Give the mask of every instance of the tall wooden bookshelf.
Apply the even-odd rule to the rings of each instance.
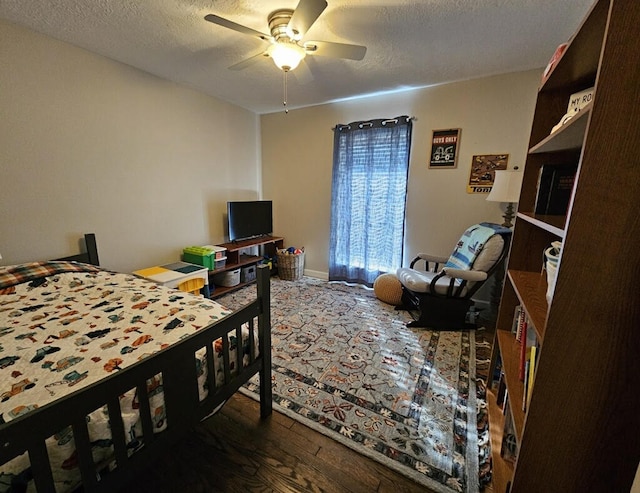
[[[490,397],[490,424],[494,437],[494,492],[577,492],[630,491],[640,458],[640,215],[637,204],[640,200],[640,40],[640,2],[633,0],[597,0],[574,36],[557,65],[538,92],[505,284],[498,315],[492,362],[501,357],[519,451],[515,463],[505,462],[495,444],[500,442],[504,416]],[[578,169],[566,217],[533,215],[540,167],[551,164],[578,164]],[[540,344],[532,396],[525,413],[518,398],[524,393],[523,384],[518,377],[519,349],[511,330],[515,306],[523,306]],[[554,241],[563,241],[554,298],[547,304],[543,252]],[[570,94],[595,86],[594,101],[552,135],[551,130],[566,112]]]

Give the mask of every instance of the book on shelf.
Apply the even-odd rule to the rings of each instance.
[[[504,399],[501,409],[502,409],[503,414],[505,414],[508,412],[509,408],[509,395],[507,387],[505,390]]]
[[[515,334],[516,341],[521,342],[522,340],[522,335],[525,329],[527,318],[525,310],[519,305],[516,307],[517,321],[514,314]]]
[[[533,327],[525,316],[525,319],[520,349],[519,376],[520,381],[525,382],[527,374],[526,364],[531,346],[537,345],[537,341],[535,331]]]
[[[513,318],[511,331],[513,334],[517,334],[518,330],[518,325],[520,320],[521,312],[522,314],[522,309],[521,305],[517,305],[514,310],[514,316]]]
[[[496,404],[501,408],[504,402],[506,391],[506,383],[504,378],[504,374],[502,371],[498,382],[496,397]]]
[[[537,360],[538,349],[537,345],[534,345],[530,348],[529,365],[528,384],[526,390],[526,408],[528,409],[532,394],[534,381],[535,371]]]
[[[574,183],[577,170],[577,165],[558,165],[548,164],[542,166],[539,171],[535,204],[534,213],[544,215],[562,215],[566,214]]]
[[[529,374],[530,360],[528,354],[529,353],[527,350],[527,356],[525,357],[524,372],[524,388],[522,400],[521,405],[523,413],[527,408],[527,390],[529,382]]]
[[[503,377],[502,360],[499,351],[496,357],[496,361],[493,372],[491,376],[491,388],[497,388],[500,381]]]
[[[525,378],[525,374],[526,368],[525,369],[526,357],[526,335],[524,340],[520,340],[520,347],[519,370],[519,380],[524,382]],[[528,323],[525,319],[524,326],[526,328],[522,329],[526,332]]]
[[[525,411],[528,409],[532,394],[535,372],[537,349],[537,344],[532,344],[527,350],[525,366],[525,373],[524,388],[522,404],[522,410]]]

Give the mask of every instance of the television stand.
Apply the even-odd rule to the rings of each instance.
[[[226,255],[227,259],[224,267],[209,271],[209,284],[212,289],[211,298],[215,299],[225,294],[255,282],[255,280],[240,283],[234,286],[230,287],[214,285],[213,276],[216,274],[241,268],[259,264],[264,258],[259,255],[252,255],[242,254],[241,251],[248,248],[258,246],[264,246],[266,255],[275,257],[277,249],[284,249],[284,238],[273,236],[261,236],[254,238],[230,242],[216,245],[226,249]]]

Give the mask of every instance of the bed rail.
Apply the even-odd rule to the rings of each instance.
[[[97,266],[99,266],[99,260],[97,248],[96,238],[94,233],[89,233],[84,235],[84,239],[85,247],[83,253],[78,254],[56,259],[60,261],[73,261],[85,263]]]
[[[113,491],[127,484],[139,469],[153,462],[164,450],[200,421],[209,415],[254,375],[260,374],[260,408],[263,419],[272,413],[271,377],[270,292],[270,274],[267,266],[259,266],[257,274],[257,298],[225,318],[169,347],[92,385],[82,389],[60,400],[39,408],[0,426],[0,465],[28,451],[33,479],[38,492],[55,491],[45,440],[68,426],[72,426],[83,489],[87,491]],[[103,464],[94,464],[87,423],[87,415],[103,406],[107,406],[114,450],[115,468],[107,473]],[[133,388],[137,389],[143,435],[139,449],[134,454],[129,454],[121,412],[119,396]],[[159,374],[163,377],[166,430],[155,434],[146,382]],[[250,359],[248,366],[243,366],[241,342],[237,351],[238,357],[234,364],[239,373],[232,375],[227,334],[234,331],[238,341],[242,341],[241,326],[246,323],[249,327]],[[208,394],[203,400],[199,400],[195,352],[206,347]],[[214,370],[214,342],[221,338],[223,342],[224,382],[217,382]],[[255,330],[258,334],[259,350],[256,357],[253,344]]]

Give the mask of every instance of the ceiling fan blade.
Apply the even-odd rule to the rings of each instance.
[[[304,43],[304,47],[307,54],[314,55],[357,60],[362,60],[366,53],[367,48],[364,46],[339,43],[320,41],[309,41]]]
[[[250,57],[227,68],[237,71],[242,70],[254,64],[262,58],[269,58],[268,52],[264,51]]]
[[[203,18],[208,21],[235,31],[252,36],[254,36],[266,41],[271,41],[272,37],[268,35],[247,27],[228,20],[213,14],[208,14]]]
[[[300,0],[300,1],[291,18],[287,27],[290,36],[296,40],[300,40],[312,25],[326,8],[328,4],[325,0]]]
[[[312,81],[314,78],[309,66],[303,59],[294,71],[289,72],[294,75],[298,83],[302,84],[306,84]]]

